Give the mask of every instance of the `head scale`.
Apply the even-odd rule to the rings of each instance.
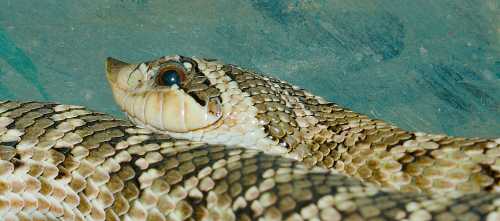
[[[181,56],[169,56],[152,61],[136,64],[131,64],[112,58],[107,58],[106,69],[106,74],[115,99],[123,111],[137,124],[147,126],[157,130],[169,132],[187,132],[201,129],[215,124],[222,116],[220,92],[198,68],[198,62],[194,59]]]

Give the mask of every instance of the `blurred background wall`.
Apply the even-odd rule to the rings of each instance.
[[[398,1],[388,0],[202,0],[180,1],[152,0],[43,0],[0,0],[0,99],[45,100],[84,105],[96,110],[122,116],[114,103],[104,75],[104,59],[110,55],[130,61],[147,60],[170,54],[216,58],[273,75],[308,89],[314,93],[359,112],[394,123],[406,129],[466,136],[500,137],[500,14],[498,0],[402,0]]]

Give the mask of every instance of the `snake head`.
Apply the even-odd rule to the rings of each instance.
[[[112,58],[108,58],[106,64],[106,74],[116,102],[129,117],[133,121],[137,124],[161,131],[170,132],[188,132],[208,127],[216,123],[222,116],[220,92],[204,74],[199,71],[197,60],[181,56],[168,56],[151,61],[135,64],[131,64]]]

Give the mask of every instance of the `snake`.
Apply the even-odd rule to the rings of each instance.
[[[138,63],[129,63],[112,58],[106,60],[105,74],[115,101],[129,120],[123,119],[75,105],[32,101],[0,101],[0,216],[2,220],[146,220],[150,221],[183,220],[330,220],[500,220],[500,139],[470,138],[407,131],[385,122],[350,110],[282,80],[216,59],[172,55]]]

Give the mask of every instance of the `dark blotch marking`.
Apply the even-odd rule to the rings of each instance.
[[[60,153],[66,156],[70,153],[71,149],[72,148],[67,147],[64,147],[60,148],[55,148],[53,149]]]
[[[206,101],[200,98],[200,96],[198,96],[196,92],[189,92],[188,94],[199,104],[202,106],[205,106],[206,102]]]
[[[15,141],[10,141],[12,142],[0,142],[0,145],[14,147],[19,143]]]

